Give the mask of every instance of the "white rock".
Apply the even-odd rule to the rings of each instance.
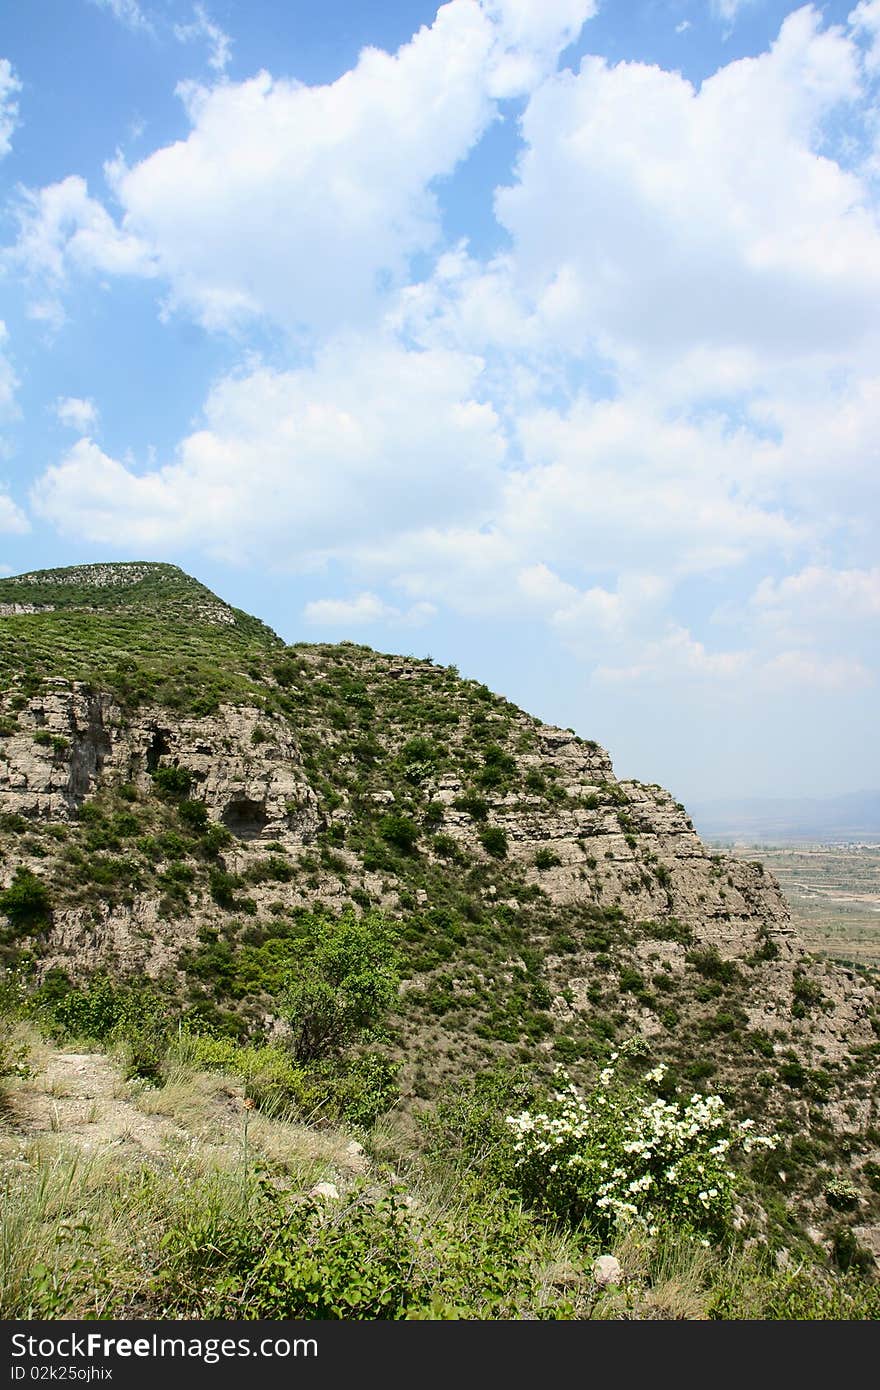
[[[608,1255],[602,1255],[595,1260],[592,1268],[593,1278],[596,1284],[603,1287],[613,1284],[620,1284],[622,1280],[622,1270],[619,1262],[615,1257]]]
[[[340,1194],[335,1184],[328,1182],[320,1182],[310,1189],[309,1195],[313,1197],[321,1197],[330,1200],[339,1200]]]

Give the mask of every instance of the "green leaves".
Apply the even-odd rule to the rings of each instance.
[[[16,871],[11,885],[0,894],[0,912],[4,913],[16,932],[22,934],[33,934],[50,925],[52,912],[49,891],[44,881],[30,870],[20,867]]]

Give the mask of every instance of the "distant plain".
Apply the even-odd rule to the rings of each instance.
[[[738,857],[748,860],[760,860],[777,878],[791,909],[793,921],[808,949],[844,961],[880,969],[880,844],[748,844],[738,841],[728,845]]]

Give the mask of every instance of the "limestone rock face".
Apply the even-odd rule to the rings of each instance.
[[[607,751],[564,730],[518,716],[530,733],[530,750],[517,755],[518,774],[549,767],[563,795],[556,801],[524,791],[485,793],[491,821],[507,835],[507,864],[560,908],[586,902],[601,908],[617,906],[635,923],[672,919],[689,930],[695,943],[732,961],[750,961],[758,987],[749,992],[748,1027],[772,1032],[787,1016],[797,973],[805,958],[777,882],[762,866],[706,851],[683,807],[659,786],[617,781]],[[247,869],[247,849],[277,842],[292,854],[307,849],[334,820],[344,827],[351,818],[347,806],[328,810],[307,773],[297,733],[290,722],[248,706],[223,705],[211,716],[180,715],[159,706],[126,711],[108,694],[77,682],[56,680],[14,712],[15,731],[0,740],[0,801],[4,810],[34,821],[68,822],[102,786],[131,784],[142,797],[150,794],[153,774],[159,767],[178,766],[193,774],[192,797],[204,803],[211,821],[225,825],[234,839],[224,858],[231,872]],[[166,920],[152,896],[137,896],[131,904],[57,912],[48,963],[63,964],[65,959],[108,958],[128,970],[160,974],[217,914],[214,904],[203,895],[184,918]],[[874,991],[852,972],[831,965],[811,967],[822,977],[823,1008],[799,1042],[799,1053],[809,1065],[842,1059],[849,1049],[873,1042]],[[460,777],[441,772],[424,786],[426,795],[442,807],[444,832],[471,858],[484,858],[478,821],[455,804],[467,788]],[[687,946],[674,939],[647,936],[632,947],[634,965],[667,970],[673,979],[686,975]],[[586,1011],[592,974],[580,975],[565,961],[565,988],[552,1003],[555,1018],[564,1021]],[[337,911],[348,898],[339,878],[324,871],[313,877],[311,897]],[[365,872],[362,879],[373,900],[392,910],[397,904],[397,886],[387,871]],[[624,999],[634,1029],[651,1038],[661,1031],[656,1016]],[[414,681],[435,668],[414,661],[385,672],[390,680]],[[378,817],[395,808],[395,792],[385,788],[368,794]],[[280,894],[277,883],[248,889],[260,912]],[[338,857],[353,873],[361,871],[356,854],[341,849]],[[864,1118],[860,1113],[841,1120],[850,1129]],[[499,889],[491,883],[486,898],[496,901]],[[754,965],[763,950],[769,954],[765,965]]]
[[[212,818],[225,824],[238,839],[290,837],[299,843],[309,843],[318,825],[315,795],[304,777],[296,741],[282,723],[268,721],[253,709],[223,705],[215,716],[174,718],[167,710],[152,707],[126,716],[110,695],[59,680],[49,692],[33,698],[17,714],[18,731],[0,742],[0,797],[6,810],[29,818],[65,821],[104,783],[130,783],[143,792],[150,791],[150,776],[159,766],[178,765],[194,774],[194,796],[204,801]]]

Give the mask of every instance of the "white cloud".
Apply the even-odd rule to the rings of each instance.
[[[754,1],[752,0],[710,0],[710,8],[712,13],[728,25],[733,23],[741,10]]]
[[[182,441],[175,461],[143,473],[109,457],[90,441],[81,441],[39,480],[34,492],[36,509],[65,532],[121,547],[199,545],[219,554],[261,557],[269,550],[279,563],[302,569],[322,563],[328,556],[348,554],[368,536],[378,545],[429,522],[449,526],[494,504],[503,442],[495,413],[471,394],[481,363],[440,351],[411,354],[395,347],[347,342],[328,349],[312,367],[283,373],[260,367],[243,377],[222,379],[205,405],[205,426]]]
[[[18,123],[18,104],[16,98],[22,88],[8,59],[0,58],[0,159],[8,154],[11,148],[11,136]]]
[[[153,24],[149,17],[136,0],[88,0],[91,4],[108,11],[119,21],[132,30],[139,31],[152,32]]]
[[[173,30],[178,42],[188,42],[204,38],[209,45],[208,65],[217,73],[224,73],[231,57],[232,40],[209,15],[204,5],[196,4],[193,9],[193,21],[187,24],[175,24]]]
[[[95,432],[99,419],[99,412],[93,400],[73,397],[58,398],[54,405],[55,413],[60,423],[84,435]]]
[[[819,151],[825,118],[841,103],[857,101],[861,95],[857,49],[840,29],[822,29],[818,12],[807,6],[787,17],[775,45],[764,55],[731,63],[695,89],[680,75],[633,62],[609,66],[601,59],[586,57],[578,75],[561,73],[534,92],[521,122],[526,143],[515,183],[496,194],[497,213],[514,239],[517,274],[536,302],[556,285],[562,290],[557,325],[573,348],[597,345],[623,368],[655,367],[700,345],[705,350],[752,349],[770,357],[805,358],[817,351],[846,350],[874,328],[880,306],[880,237],[861,181]],[[549,207],[566,210],[548,219]]]
[[[131,234],[118,228],[102,204],[89,195],[86,181],[78,176],[71,176],[38,191],[22,190],[16,211],[20,232],[15,246],[6,252],[6,258],[31,276],[52,286],[62,285],[70,269],[121,275],[149,276],[155,272],[147,247]]]
[[[868,41],[864,56],[864,63],[869,73],[874,74],[880,73],[880,0],[860,0],[848,18],[848,22],[860,36],[864,36]]]
[[[24,513],[12,500],[4,490],[0,489],[0,533],[25,534],[30,530],[30,525]]]
[[[350,629],[355,627],[382,624],[402,625],[411,627],[422,626],[437,614],[437,609],[429,603],[417,603],[404,610],[387,603],[373,593],[365,591],[350,599],[320,599],[309,602],[303,610],[306,621],[317,626]]]
[[[622,683],[652,681],[668,682],[680,679],[719,680],[724,682],[741,677],[747,672],[752,659],[752,653],[743,650],[711,652],[684,627],[671,624],[662,638],[645,642],[636,652],[636,658],[633,664],[622,666],[599,665],[595,672],[595,679],[601,683]]]
[[[159,552],[182,546],[304,570],[337,562],[352,597],[314,599],[307,620],[330,626],[416,621],[443,605],[460,614],[538,621],[595,667],[599,684],[780,691],[838,689],[867,679],[876,576],[871,525],[880,485],[880,236],[869,178],[834,158],[838,115],[867,113],[863,47],[880,0],[859,6],[858,28],[826,27],[812,6],[791,13],[768,53],[727,64],[697,89],[676,72],[588,57],[577,74],[555,72],[559,52],[593,8],[592,3],[455,0],[393,56],[368,49],[339,81],[316,89],[261,74],[245,82],[186,88],[189,136],[110,176],[123,214],[118,226],[76,178],[29,196],[18,255],[52,287],[74,267],[160,276],[174,306],[214,328],[240,327],[252,315],[272,318],[300,337],[303,364],[286,371],[251,364],[214,385],[201,423],[161,465],[136,466],[82,439],[38,480],[33,506],[60,530],[102,544]],[[510,244],[488,262],[440,240],[436,181],[456,167],[513,91],[526,93],[522,159],[495,203]],[[720,647],[705,596],[723,575],[729,628]],[[432,274],[407,284],[414,252],[439,250]]]
[[[835,621],[880,616],[880,568],[865,570],[835,570],[829,567],[813,565],[778,581],[767,578],[757,588],[752,601],[757,608],[772,613],[798,608],[816,616],[829,617]]]
[[[807,689],[823,691],[847,691],[874,683],[872,675],[860,660],[831,657],[810,652],[792,650],[783,652],[766,662],[758,673],[761,683],[770,688],[780,688],[797,692]]]
[[[290,330],[329,330],[374,319],[391,286],[405,282],[412,256],[436,248],[442,231],[434,183],[453,171],[497,115],[497,99],[526,93],[555,67],[559,54],[594,10],[593,0],[452,0],[395,55],[367,47],[354,67],[330,85],[312,87],[263,72],[242,83],[183,84],[180,89],[192,127],[188,138],[157,150],[130,169],[118,158],[107,170],[124,213],[121,228],[102,226],[103,270],[129,273],[134,264],[155,266],[170,285],[170,306],[189,312],[209,328],[236,328],[253,316],[270,316]],[[213,43],[211,63],[221,73],[228,57],[228,40],[200,4],[192,24],[176,25],[178,38],[205,36]],[[45,198],[74,197],[67,180],[31,197],[41,215],[31,218],[30,240],[59,242]],[[78,180],[79,214],[94,224],[100,213]],[[118,264],[107,264],[110,245],[118,253]],[[130,7],[120,2],[116,13],[126,18]]]
[[[865,659],[875,646],[880,616],[880,567],[840,569],[815,564],[777,580],[769,577],[761,581],[752,595],[743,620],[770,645],[797,648],[810,654],[810,659],[819,663],[832,657],[838,662]]]
[[[859,659],[822,656],[808,650],[788,649],[773,655],[750,648],[712,652],[687,629],[671,624],[663,637],[635,648],[632,663],[627,665],[599,665],[593,673],[597,685],[656,685],[682,688],[693,683],[707,684],[747,700],[758,694],[786,694],[793,697],[808,691],[823,692],[849,690],[874,683],[871,674]]]
[[[587,20],[595,15],[598,6],[595,0],[481,0],[482,9],[496,26],[497,36],[490,64],[489,90],[492,96],[501,98],[521,95],[531,90],[547,75],[555,70],[560,52],[577,39]]]
[[[251,315],[269,314],[289,326],[324,327],[371,316],[381,300],[382,283],[403,279],[411,255],[436,243],[440,228],[431,181],[451,171],[487,125],[493,111],[484,90],[484,73],[494,34],[478,6],[458,0],[440,9],[436,21],[393,55],[366,48],[355,67],[330,86],[311,87],[261,74],[243,83],[182,89],[193,128],[189,138],[159,150],[131,169],[118,164],[113,175],[115,191],[126,212],[126,227],[154,249],[160,269],[171,285],[172,300],[212,327],[227,327]]]

